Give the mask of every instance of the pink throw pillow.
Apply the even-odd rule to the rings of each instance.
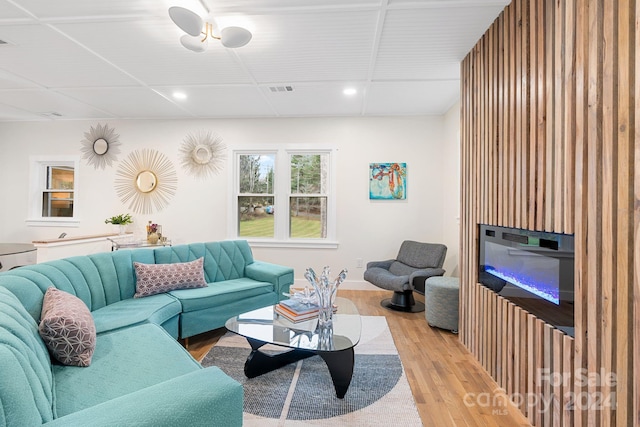
[[[66,365],[86,367],[90,365],[96,344],[96,329],[91,313],[83,301],[71,294],[51,286],[45,293],[41,314],[41,321],[39,325],[39,333],[45,344],[55,359]]]
[[[199,288],[207,286],[204,276],[203,264],[204,259],[202,257],[194,261],[182,263],[156,264],[145,264],[134,261],[134,267],[136,275],[136,291],[133,297],[138,298],[179,289]]]

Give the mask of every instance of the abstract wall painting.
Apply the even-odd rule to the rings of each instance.
[[[371,163],[369,167],[369,199],[374,200],[405,200],[406,196],[407,174],[406,163]]]

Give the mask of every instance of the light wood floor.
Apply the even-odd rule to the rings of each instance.
[[[379,303],[382,299],[390,297],[390,292],[380,291],[357,291],[341,290],[338,295],[351,299],[357,307],[361,315],[386,317],[413,393],[424,426],[502,426],[506,427],[530,425],[522,414],[514,407],[501,407],[490,404],[495,395],[494,391],[499,387],[459,341],[457,335],[428,326],[423,313],[414,314],[393,312],[382,308]],[[224,332],[223,328],[188,339],[188,350],[196,359],[201,360]],[[421,295],[416,295],[416,300],[425,301]],[[489,404],[482,399],[490,397]]]

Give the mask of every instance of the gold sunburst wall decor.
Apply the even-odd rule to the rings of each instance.
[[[210,131],[200,131],[195,133],[191,133],[187,135],[179,149],[182,167],[190,174],[198,178],[204,179],[210,175],[217,173],[222,169],[226,156],[226,146],[224,145],[220,136]]]
[[[128,157],[121,162],[116,173],[115,187],[118,195],[123,203],[127,204],[132,211],[142,214],[148,214],[159,211],[166,207],[177,190],[177,175],[172,162],[164,154],[152,149],[134,150]]]
[[[81,142],[81,147],[82,157],[89,165],[93,165],[95,169],[105,169],[106,166],[111,166],[112,163],[117,160],[117,156],[120,152],[120,148],[119,135],[115,133],[114,128],[110,128],[107,124],[103,125],[99,124],[95,127],[91,126],[89,131],[84,133],[84,138]]]

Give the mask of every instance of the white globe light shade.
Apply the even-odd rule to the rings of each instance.
[[[252,36],[251,32],[244,28],[238,27],[227,27],[221,30],[221,42],[225,47],[230,48],[238,48],[246,45],[251,40]]]
[[[201,17],[195,13],[185,8],[174,6],[168,9],[170,17],[175,24],[181,29],[188,34],[195,37],[201,34],[203,26],[203,21]]]
[[[199,53],[203,52],[207,49],[208,45],[208,39],[201,41],[200,37],[193,37],[189,35],[183,35],[180,39],[181,44],[186,48],[194,52],[198,52]]]

